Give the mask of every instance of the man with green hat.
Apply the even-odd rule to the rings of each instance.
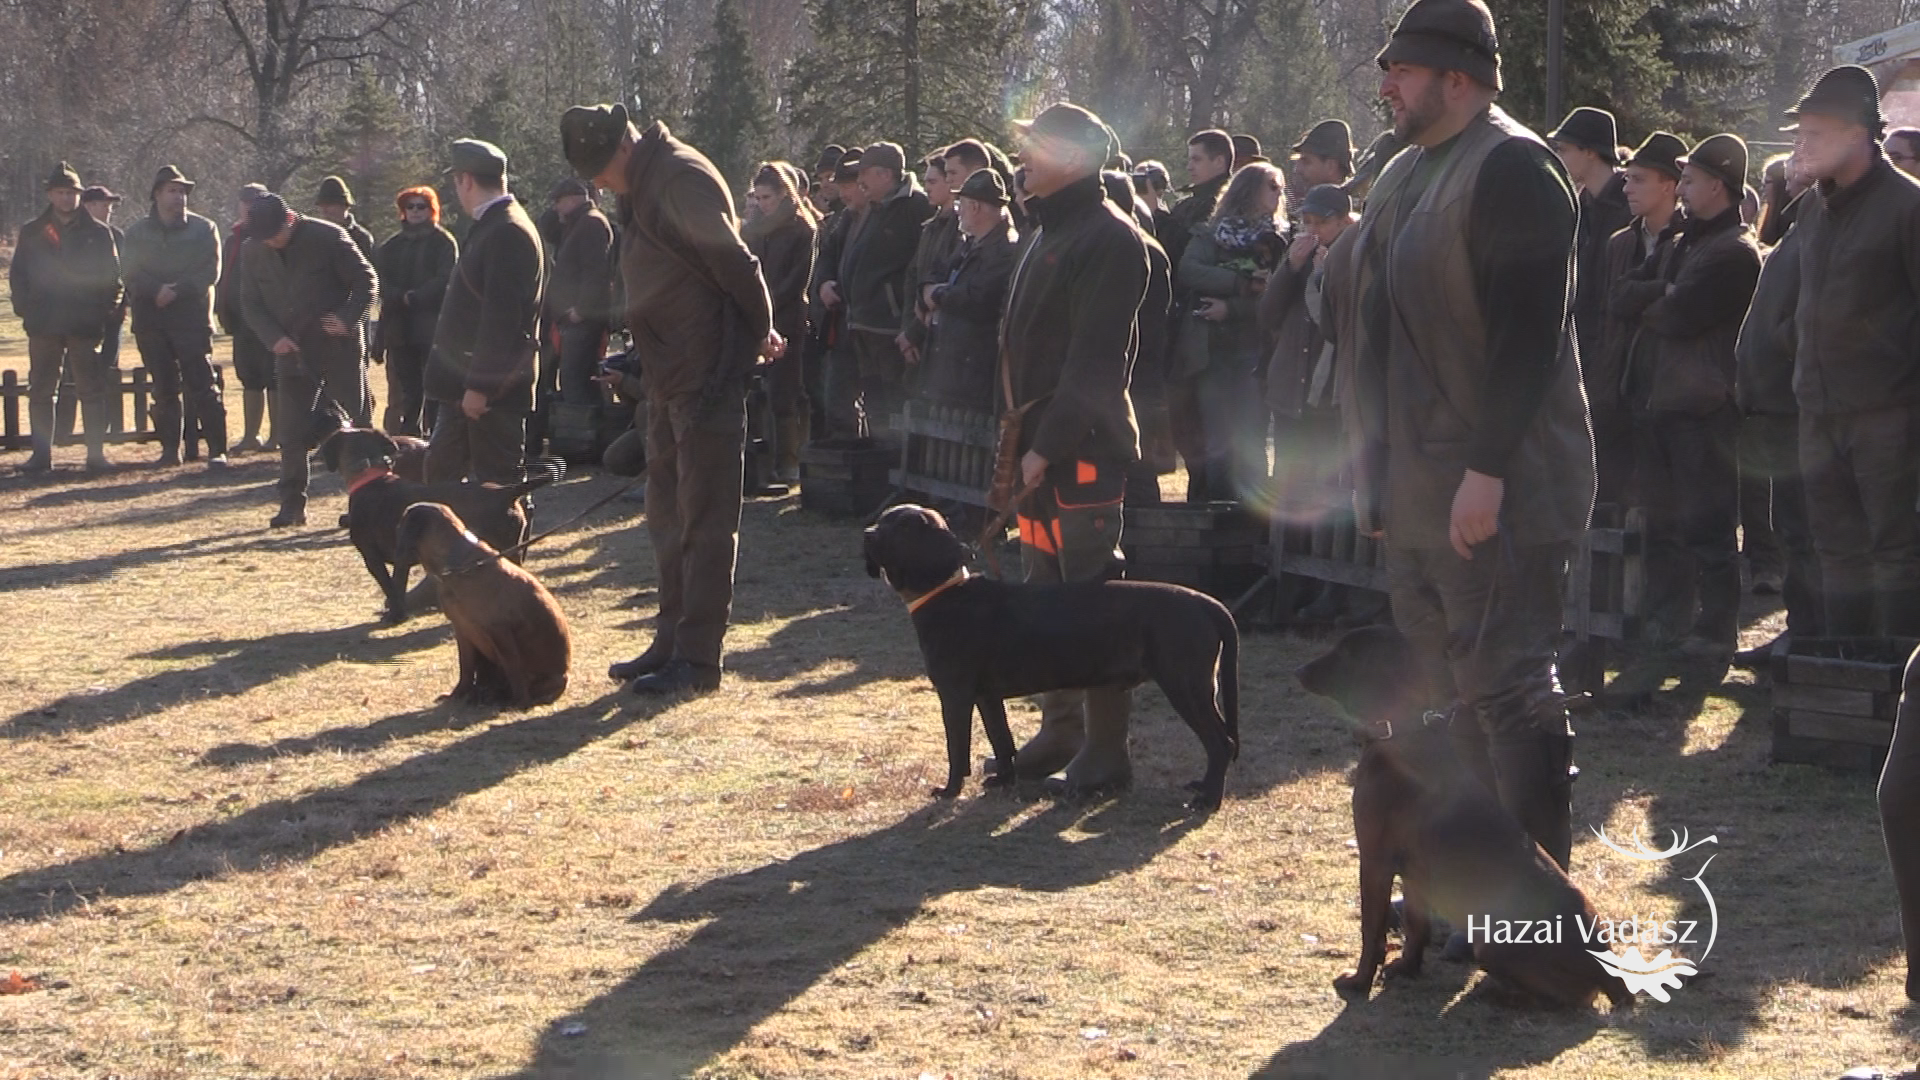
[[[1574,319],[1583,374],[1592,355],[1602,346],[1606,308],[1603,284],[1606,247],[1612,235],[1629,224],[1632,217],[1624,195],[1625,180],[1619,157],[1617,123],[1611,111],[1584,105],[1574,109],[1546,139],[1565,166],[1579,196],[1580,215],[1577,242],[1577,274]],[[1597,390],[1591,375],[1585,380],[1590,399]],[[1600,502],[1613,501],[1601,496]]]
[[[153,419],[161,447],[160,466],[179,465],[184,389],[208,443],[210,469],[226,466],[227,443],[224,404],[212,372],[212,293],[220,275],[220,236],[210,220],[186,209],[194,184],[175,165],[166,165],[156,175],[150,189],[150,214],[128,227],[123,263],[136,344],[154,386]]]
[[[1795,311],[1797,342],[1794,390],[1801,409],[1801,456],[1811,521],[1824,579],[1828,635],[1920,635],[1920,458],[1920,213],[1920,183],[1889,163],[1878,141],[1885,129],[1878,84],[1866,68],[1841,65],[1824,73],[1793,109],[1796,159],[1816,183],[1803,197],[1795,230],[1801,233],[1801,280]]]
[[[724,639],[730,617],[742,495],[746,423],[745,384],[757,357],[778,357],[787,345],[772,328],[772,305],[756,259],[743,241],[729,188],[709,160],[657,121],[641,132],[630,120],[623,104],[571,107],[560,121],[564,155],[579,177],[622,198],[620,263],[636,357],[645,372],[646,520],[658,567],[659,604],[654,640],[643,654],[609,668],[609,675],[640,695],[711,693],[720,685]]]
[[[1738,562],[1738,415],[1734,399],[1735,346],[1761,270],[1758,244],[1739,214],[1749,154],[1739,137],[1723,133],[1704,140],[1677,163],[1683,168],[1677,191],[1687,216],[1668,228],[1655,258],[1646,260],[1614,293],[1616,311],[1635,322],[1634,342],[1625,375],[1626,401],[1634,416],[1637,488],[1648,513],[1649,560],[1663,568],[1656,601],[1669,609],[1672,628],[1684,636],[1677,649],[1682,657],[1710,662],[1723,671],[1735,652],[1742,587]]]
[[[1361,528],[1385,538],[1393,614],[1422,663],[1433,708],[1452,710],[1452,733],[1462,755],[1519,823],[1564,868],[1571,850],[1572,729],[1555,674],[1565,571],[1590,518],[1594,492],[1593,448],[1570,322],[1578,206],[1572,182],[1545,142],[1494,105],[1503,82],[1493,18],[1481,0],[1415,0],[1377,58],[1396,136],[1410,144],[1379,175],[1355,234],[1358,349],[1347,402]]]
[[[23,470],[36,473],[50,469],[58,382],[65,367],[79,393],[89,471],[105,470],[104,441],[110,408],[117,405],[117,387],[109,387],[96,350],[121,298],[120,258],[112,231],[79,206],[83,187],[76,171],[62,161],[46,181],[49,208],[21,228],[9,273],[12,302],[29,342],[29,416],[32,450]]]
[[[462,246],[444,297],[424,383],[426,398],[439,404],[425,467],[428,481],[518,482],[525,443],[525,418],[532,410],[537,357],[537,326],[547,276],[543,247],[533,221],[506,188],[507,158],[497,146],[478,139],[459,139],[451,145],[449,174],[458,200],[473,223]]]

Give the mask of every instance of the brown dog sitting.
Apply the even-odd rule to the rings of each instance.
[[[459,681],[446,697],[459,702],[474,704],[508,704],[522,709],[555,701],[567,688],[571,654],[570,630],[551,593],[537,580],[474,535],[448,506],[419,502],[406,510],[397,533],[398,556],[408,565],[418,561],[438,583],[440,605],[454,628],[459,656]]]
[[[404,479],[395,468],[404,451],[394,438],[376,429],[337,428],[320,441],[318,448],[325,466],[348,480],[348,532],[368,571],[386,596],[385,619],[398,623],[430,602],[432,593],[424,584],[419,596],[409,596],[406,587],[412,564],[397,557],[394,539],[402,514],[415,503],[428,502],[446,504],[481,538],[518,562],[524,554],[518,549],[530,532],[521,497],[563,477],[565,464],[557,459],[540,459],[527,466],[533,475],[523,483],[509,486],[465,483],[426,484]]]
[[[1348,998],[1366,999],[1385,956],[1393,880],[1397,873],[1404,889],[1404,947],[1399,958],[1385,967],[1386,978],[1418,975],[1431,935],[1431,914],[1467,931],[1476,962],[1493,976],[1562,1008],[1588,1005],[1603,992],[1616,1007],[1630,1007],[1634,995],[1587,950],[1609,948],[1592,938],[1598,919],[1589,900],[1456,755],[1442,715],[1420,709],[1416,662],[1409,642],[1393,627],[1376,626],[1353,630],[1296,672],[1303,688],[1334,701],[1360,725],[1364,746],[1353,779],[1353,816],[1360,863],[1362,946],[1356,970],[1335,980],[1336,990]]]

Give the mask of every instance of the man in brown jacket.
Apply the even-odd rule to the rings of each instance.
[[[1824,576],[1828,635],[1920,635],[1920,442],[1920,182],[1892,166],[1876,141],[1884,128],[1877,83],[1865,68],[1845,66],[1827,71],[1797,105],[1796,157],[1817,183],[1804,196],[1795,229],[1803,233],[1795,322],[1798,341],[1794,387],[1801,409],[1801,456],[1815,543]]]
[[[639,657],[612,667],[609,674],[638,693],[712,692],[721,682],[723,640],[730,614],[743,485],[746,379],[758,356],[777,356],[785,345],[772,329],[771,303],[757,261],[743,242],[731,195],[711,161],[656,122],[642,133],[630,122],[624,105],[569,108],[561,123],[564,154],[579,176],[622,197],[621,268],[626,291],[628,323],[645,378],[647,459],[646,519],[659,571],[659,608],[654,643]]]
[[[1013,269],[1002,332],[1010,407],[1028,409],[1021,426],[1021,481],[1032,492],[1016,509],[1028,582],[1085,581],[1115,576],[1122,567],[1119,549],[1127,472],[1140,455],[1139,433],[1128,389],[1137,346],[1136,319],[1148,287],[1149,262],[1142,230],[1107,198],[1099,170],[1112,152],[1110,132],[1095,114],[1063,102],[1016,126],[1021,130],[1025,184],[1040,227]],[[1131,693],[1123,686],[1044,694],[1041,729],[1017,754],[1021,775],[1041,778],[1063,769],[1070,789],[1093,789],[1124,784],[1132,775],[1126,740]]]
[[[532,407],[538,315],[545,282],[545,262],[541,242],[529,215],[505,189],[506,157],[498,148],[481,140],[461,139],[452,144],[449,170],[458,198],[474,223],[461,249],[445,294],[425,381],[426,398],[439,403],[426,464],[428,482],[459,481],[510,483],[519,480],[525,418]]]
[[[248,206],[248,239],[242,249],[241,307],[248,325],[276,358],[277,432],[281,446],[280,506],[269,527],[280,528],[305,524],[314,407],[329,402],[351,416],[364,401],[364,369],[359,328],[377,288],[376,274],[349,235],[337,225],[294,213],[279,195],[269,192],[256,196]]]

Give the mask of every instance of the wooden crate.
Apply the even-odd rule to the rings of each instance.
[[[1890,638],[1815,638],[1791,641],[1787,650],[1772,657],[1773,761],[1817,765],[1840,770],[1878,774],[1890,745],[1905,669],[1916,649],[1920,649],[1920,639]]]
[[[117,393],[110,393],[106,443],[129,443],[155,441],[158,436],[153,430],[150,408],[153,390],[148,371],[142,366],[127,372],[115,369],[108,377],[117,385]],[[16,371],[0,372],[0,451],[26,450],[31,448],[31,434],[27,420],[29,387]],[[84,442],[84,433],[75,426],[68,433],[56,435],[55,444],[61,446],[78,445]],[[222,365],[214,364],[213,377],[216,388],[224,389],[225,381]],[[61,394],[67,393],[67,384],[63,384]]]
[[[903,434],[904,450],[898,465],[891,473],[892,486],[913,500],[941,503],[956,503],[985,510],[991,485],[997,437],[997,420],[991,412],[918,401],[907,401],[895,419],[895,430]]]
[[[1231,602],[1264,574],[1268,563],[1267,527],[1238,504],[1217,502],[1129,508],[1124,511],[1121,545],[1127,560],[1127,578],[1186,585]]]
[[[845,444],[823,442],[806,445],[800,452],[800,499],[803,509],[838,516],[865,517],[881,507],[893,490],[890,475],[900,456],[894,449],[862,441]]]

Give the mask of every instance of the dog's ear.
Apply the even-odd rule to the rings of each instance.
[[[877,548],[882,534],[880,525],[876,524],[865,529],[863,533],[863,555],[867,573],[870,577],[877,578],[881,577],[881,566],[876,560]]]
[[[378,454],[369,454],[367,459],[371,460],[377,456],[385,457],[391,460],[397,458],[400,453],[400,448],[397,442],[384,431],[377,429],[372,429],[365,433],[377,442],[380,448]]]
[[[322,438],[318,448],[321,457],[324,464],[329,471],[337,473],[341,471],[341,450],[345,440],[340,432],[335,431]]]

